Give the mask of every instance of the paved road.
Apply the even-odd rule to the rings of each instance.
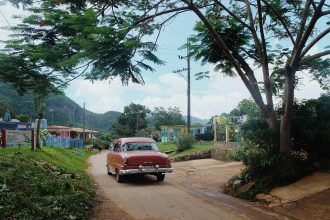
[[[227,163],[210,159],[173,163],[173,167],[177,170],[171,174],[167,174],[164,182],[159,183],[154,176],[150,176],[129,178],[126,182],[120,184],[115,181],[115,177],[107,175],[105,166],[106,156],[106,151],[90,157],[90,166],[89,171],[97,185],[105,201],[102,206],[97,209],[97,215],[94,219],[173,219],[178,220],[182,219],[197,220],[203,219],[214,220],[228,219],[232,220],[253,219],[279,219],[283,220],[288,218],[268,210],[254,206],[247,202],[233,198],[222,193],[222,186],[227,181],[228,177],[239,172],[243,166],[239,163],[233,162]]]

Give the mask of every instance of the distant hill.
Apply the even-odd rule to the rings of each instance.
[[[64,95],[51,95],[47,100],[45,104],[45,109],[46,109],[44,117],[48,121],[48,125],[60,125],[76,127],[82,127],[83,112],[83,108],[69,98]],[[31,118],[36,118],[36,113],[34,112],[33,95],[29,93],[23,96],[19,95],[13,87],[8,84],[0,83],[0,117],[2,117],[7,109],[9,110],[13,117],[17,115],[27,115]],[[85,113],[85,125],[87,129],[106,130],[112,130],[112,124],[116,122],[117,118],[121,113],[116,111],[110,111],[103,114],[99,114],[86,110]],[[209,120],[191,116],[191,125],[206,125]],[[186,119],[186,116],[182,116]]]
[[[61,125],[77,127],[82,127],[83,111],[84,111],[82,107],[72,100],[64,95],[51,95],[47,100],[45,104],[45,109],[46,109],[44,117],[48,120],[48,125]],[[4,113],[4,111],[9,110],[13,116],[21,114],[28,115],[32,118],[36,118],[36,114],[33,107],[33,94],[26,94],[23,96],[19,95],[16,91],[11,85],[7,84],[0,83],[0,118]],[[120,114],[120,112],[112,111],[107,112],[103,114],[99,114],[86,110],[85,113],[85,124],[88,129],[108,130],[112,128],[112,125]]]
[[[191,125],[207,125],[207,124],[209,121],[209,119],[201,119],[197,117],[191,116]],[[187,120],[187,116],[183,116],[185,120],[186,122]]]

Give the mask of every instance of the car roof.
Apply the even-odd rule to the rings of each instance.
[[[156,143],[156,141],[151,138],[141,137],[129,137],[127,138],[122,138],[114,140],[114,142],[121,142],[121,144],[129,143],[134,142],[143,142]]]

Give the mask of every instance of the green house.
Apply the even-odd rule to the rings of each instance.
[[[182,133],[186,133],[187,131],[188,130],[186,125],[167,125],[165,126],[160,126],[161,130],[161,134],[160,132],[161,138],[161,142],[172,142],[177,140],[177,136]],[[190,131],[192,135],[201,134],[205,133],[206,131],[206,127],[204,126],[196,126],[192,125],[191,127],[191,131]]]

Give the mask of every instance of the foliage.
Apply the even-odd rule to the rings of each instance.
[[[196,141],[194,136],[190,134],[186,133],[179,133],[181,134],[177,135],[177,140],[175,142],[176,148],[177,146],[176,151],[177,153],[180,152],[187,150],[191,148],[195,142]]]
[[[117,136],[110,132],[108,132],[104,131],[97,134],[96,138],[98,139],[94,140],[93,145],[94,148],[103,149],[109,149],[109,148],[111,144],[114,139],[118,138]]]
[[[147,128],[147,122],[146,117],[150,110],[146,107],[142,105],[138,104],[131,103],[130,105],[124,107],[124,112],[117,118],[117,122],[113,125],[115,133],[119,136],[125,137],[134,136],[138,133],[139,129],[141,130],[142,129]]]
[[[263,117],[259,117],[259,118],[250,119],[248,118],[246,122],[242,125],[241,130],[241,134],[243,139],[249,140],[252,143],[259,146],[265,147],[271,147],[272,145],[272,138],[276,133],[277,131],[269,128],[266,121]]]
[[[20,114],[21,115],[16,115],[16,117],[15,118],[19,120],[21,122],[29,123],[30,121],[30,117],[28,115]]]
[[[166,152],[169,154],[170,158],[174,158],[180,156],[196,153],[200,152],[204,152],[214,148],[214,144],[213,142],[209,142],[201,141],[202,142],[197,142],[193,144],[192,148],[180,152],[176,152],[176,149],[177,147],[175,142],[162,142],[157,144],[160,151],[162,152]]]
[[[330,94],[325,94],[317,99],[312,99],[303,101],[294,105],[294,114],[292,128],[292,146],[293,150],[300,150],[302,149],[308,153],[309,160],[316,161],[322,158],[327,158],[329,161],[330,155],[330,138],[329,134],[330,128]]]
[[[268,192],[272,187],[276,186],[285,185],[294,182],[308,173],[309,172],[300,165],[304,163],[303,161],[296,161],[284,154],[278,152],[274,152],[271,147],[265,148],[260,146],[256,146],[248,141],[244,141],[231,158],[238,161],[242,161],[246,168],[241,172],[240,178],[246,183],[253,182],[257,183],[252,190],[251,198],[256,194],[262,192]]]
[[[272,141],[273,131],[269,129],[265,120],[261,115],[252,119],[250,118],[242,125],[242,135],[244,140],[241,147],[235,153],[233,159],[241,161],[246,165],[246,169],[240,174],[245,183],[253,181],[257,185],[249,192],[251,197],[259,192],[269,190],[272,186],[287,184],[298,179],[316,169],[315,164],[322,168],[322,163],[328,163],[330,155],[330,141],[328,132],[330,128],[330,95],[325,94],[317,99],[303,100],[305,101],[295,103],[293,112],[292,133],[291,145],[293,150],[290,155],[280,153],[272,148]]]
[[[5,113],[8,111],[10,112],[12,117],[14,117],[15,113],[11,106],[4,100],[0,100],[0,117],[3,118]],[[0,98],[2,98],[1,96]]]
[[[330,126],[330,95],[325,94],[317,99],[312,99],[294,103],[293,118],[291,130],[292,134],[291,143],[292,150],[300,150],[302,149],[307,152],[311,161],[316,160],[322,157],[326,158],[330,155],[330,151],[329,147],[330,141],[328,133]],[[270,130],[266,121],[260,114],[256,114],[254,118],[248,117],[247,121],[242,126],[242,135],[243,139],[247,140],[256,146],[264,148],[272,146],[272,136],[276,135],[277,130]],[[281,109],[276,110],[281,112]]]
[[[137,133],[136,134],[137,137],[150,137],[152,132],[153,131],[149,128],[145,128],[143,129],[139,129]]]
[[[85,1],[60,1],[46,0],[41,2],[22,1],[26,4],[33,2],[32,6],[28,8],[30,15],[23,19],[23,24],[12,27],[16,34],[12,39],[6,42],[6,48],[11,51],[11,55],[1,54],[0,71],[6,80],[12,81],[17,76],[18,90],[25,79],[28,85],[32,82],[31,77],[35,77],[37,82],[45,88],[53,88],[44,85],[63,85],[63,80],[68,79],[65,83],[81,75],[90,80],[108,80],[118,76],[125,85],[130,81],[143,84],[142,71],[153,71],[151,64],[160,65],[165,63],[155,55],[159,34],[175,17],[184,12],[192,12],[201,20],[195,24],[194,33],[186,47],[191,48],[190,54],[203,63],[213,63],[216,72],[239,76],[258,106],[270,129],[275,131],[280,126],[280,135],[273,136],[273,146],[288,155],[290,151],[290,131],[295,88],[299,85],[299,78],[304,70],[313,78],[321,83],[321,87],[326,87],[329,77],[330,59],[322,58],[330,53],[328,45],[311,55],[312,48],[330,33],[328,28],[329,22],[330,6],[323,1],[281,1],[277,0],[235,1],[225,4],[220,1],[206,1],[202,0],[190,1],[147,1],[143,0],[131,1],[105,1],[101,0]],[[275,95],[281,95],[284,107],[281,113],[281,121],[278,122],[273,100]],[[117,126],[118,132],[124,135],[133,135],[132,126],[122,127]],[[262,70],[262,81],[258,82],[256,69]],[[151,43],[152,36],[156,36],[156,40]],[[16,5],[19,0],[13,0]]]
[[[163,107],[155,107],[153,111],[151,112],[152,116],[152,122],[154,127],[158,130],[160,130],[160,126],[167,125],[185,125],[186,123],[183,117],[179,108],[177,107],[169,107],[167,110]]]
[[[48,135],[49,135],[47,130],[46,129],[42,129],[44,130],[41,130],[40,134],[40,138],[42,143],[42,146],[46,146],[46,142]]]
[[[244,100],[240,101],[236,108],[233,109],[230,113],[231,116],[241,116],[245,115],[249,118],[247,119],[253,120],[253,119],[262,117],[257,105],[252,99],[242,99]]]
[[[207,128],[206,126],[206,130],[205,133],[201,134],[196,134],[196,141],[213,141],[214,139],[214,131],[212,126],[208,126]]]
[[[87,158],[91,154],[83,150],[73,150],[54,148],[45,148],[33,152],[27,147],[21,147],[20,149],[14,148],[9,148],[5,149],[0,152],[0,193],[1,219],[70,219],[74,218],[79,219],[89,219],[92,213],[95,200],[95,192],[90,180],[85,171],[88,165]]]

